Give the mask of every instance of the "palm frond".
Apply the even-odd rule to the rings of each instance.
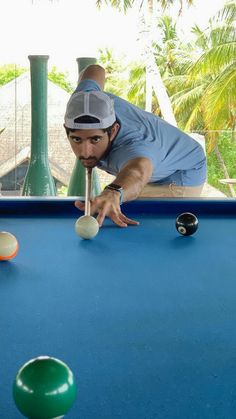
[[[141,106],[141,107],[144,106],[145,94],[145,74],[146,76],[145,67],[142,65],[137,65],[137,68],[136,66],[130,69],[129,80],[129,85],[130,87],[127,92],[127,96],[128,100],[132,102],[133,104]]]
[[[164,83],[167,89],[169,95],[173,98],[175,94],[178,95],[179,95],[187,90],[194,84],[192,83],[191,85],[189,82],[189,78],[185,75],[172,75],[172,76],[165,78],[163,78]]]
[[[210,74],[214,75],[219,73],[223,69],[234,61],[236,60],[236,40],[231,42],[227,42],[217,46],[202,54],[202,55],[193,65],[189,70],[189,75],[193,78]]]
[[[211,29],[211,31],[209,35],[209,39],[211,43],[212,48],[216,47],[221,44],[223,44],[227,42],[232,42],[236,41],[236,33],[234,25],[230,25],[226,22],[223,23],[225,24],[221,24],[221,25]]]
[[[217,13],[216,18],[217,21],[225,21],[229,24],[233,23],[236,19],[236,4],[234,0],[231,0],[227,2],[226,3],[222,9]]]
[[[181,111],[182,108],[185,107],[190,109],[193,104],[201,98],[205,89],[205,85],[203,84],[204,85],[200,85],[193,88],[188,88],[184,90],[180,91],[172,96],[171,99],[174,106],[176,112]]]
[[[114,8],[118,9],[118,10],[123,12],[126,13],[128,9],[132,7],[135,1],[136,0],[121,0],[123,1],[117,0],[96,0],[96,4],[97,8],[101,8],[103,4],[108,5],[109,5]]]
[[[160,1],[162,9],[165,10],[174,3],[175,0],[162,0]],[[178,14],[181,15],[182,13],[184,0],[179,0],[179,8],[180,6]],[[186,3],[188,7],[192,5],[193,5],[194,0],[185,0],[185,4]]]
[[[207,32],[202,30],[199,26],[195,24],[192,28],[191,30],[192,34],[196,37],[195,44],[196,46],[200,48],[204,51],[204,50],[208,49],[209,43],[208,36]]]
[[[198,103],[201,101],[197,102],[196,102],[195,106],[191,108],[191,111],[188,117],[188,119],[184,127],[183,126],[184,131],[190,131],[199,129],[203,122],[203,117],[201,107],[201,103]]]
[[[175,115],[180,127],[185,130],[197,129],[201,129],[204,125],[204,114],[202,104],[202,98],[206,89],[207,82],[204,78],[200,83],[198,80],[198,84],[194,83],[190,84],[191,81],[185,76],[181,78],[181,82],[182,88],[178,83],[179,89],[176,93],[171,96],[171,101],[174,109]]]
[[[204,99],[206,110],[206,118],[207,124],[212,126],[214,130],[215,129],[220,129],[226,125],[230,128],[231,114],[236,112],[235,88],[236,84],[236,61],[229,66],[209,85],[205,95]]]

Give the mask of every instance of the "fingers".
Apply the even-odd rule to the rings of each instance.
[[[123,227],[127,227],[127,223],[123,221],[121,215],[123,214],[119,213],[117,214],[115,213],[113,214],[111,214],[110,217],[113,222],[120,227],[125,228]]]
[[[138,225],[141,223],[137,222],[139,221],[133,220],[125,216],[124,214],[120,213],[122,221],[126,223],[128,225]]]
[[[102,226],[106,215],[103,211],[99,211],[99,212],[96,219],[97,219],[97,221],[100,227]]]
[[[112,211],[114,212],[110,212],[109,215],[110,219],[117,225],[120,227],[126,227],[129,225],[139,225],[139,222],[135,220],[133,220],[127,217],[119,211]],[[106,215],[106,210],[99,211],[97,219],[97,220],[100,226],[102,226],[103,223]]]
[[[124,222],[119,215],[119,214],[118,214],[113,213],[109,214],[110,219],[117,225],[120,227],[127,227],[127,223]],[[98,223],[100,227],[101,227],[104,221],[106,214],[103,212],[99,212],[97,218]]]
[[[107,202],[103,204],[103,206],[98,209],[97,221],[98,221],[100,227],[101,227],[103,223],[106,216],[109,216],[112,221],[118,225],[123,226],[127,226],[120,220],[119,219],[119,208],[117,211],[117,208],[111,207],[109,202]]]
[[[76,208],[80,209],[80,210],[84,211],[85,207],[85,203],[80,201],[76,201],[74,204]]]
[[[99,199],[95,199],[91,200],[91,206],[90,211],[91,215],[93,215],[97,213],[97,218],[96,218],[100,227],[103,225],[106,216],[107,216],[118,226],[123,228],[128,226],[129,225],[139,225],[139,222],[135,220],[131,219],[127,217],[120,211],[120,207],[110,203],[111,202],[103,202],[105,201],[100,202]],[[85,209],[85,203],[80,201],[76,201],[75,203],[75,207],[82,211],[86,210]]]

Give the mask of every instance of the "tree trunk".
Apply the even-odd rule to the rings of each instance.
[[[158,68],[156,64],[155,58],[152,49],[152,28],[156,22],[154,22],[154,5],[153,0],[144,0],[139,10],[139,41],[141,45],[141,54],[146,65],[146,70],[148,75],[147,78],[150,82],[157,98],[160,108],[163,119],[175,126],[177,126],[176,119],[174,115],[170,99],[167,93],[165,86],[163,82]],[[146,95],[147,107],[150,102],[150,89],[149,91],[149,97]]]
[[[177,126],[177,122],[172,108],[171,102],[166,90],[165,86],[163,82],[158,68],[155,62],[155,59],[152,53],[147,51],[146,55],[147,59],[147,70],[150,76],[152,86],[158,101],[163,119],[175,126]]]
[[[236,141],[236,131],[235,133],[236,125],[236,119],[235,117],[233,121],[232,132],[231,139],[232,141]]]
[[[216,145],[214,150],[221,167],[223,171],[224,175],[226,179],[230,179],[227,169],[222,156],[217,145]],[[232,197],[235,197],[236,195],[233,185],[229,184],[226,186],[228,186],[230,193]]]
[[[145,110],[148,112],[152,112],[152,84],[150,74],[147,70],[147,67],[146,69],[146,86],[145,93],[146,91],[145,104]]]

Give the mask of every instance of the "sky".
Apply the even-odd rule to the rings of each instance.
[[[1,47],[0,52],[0,66],[9,63],[14,63],[21,66],[29,67],[28,55],[49,55],[49,68],[55,65],[59,71],[67,72],[72,81],[77,79],[78,72],[76,58],[82,56],[97,57],[99,48],[110,48],[119,55],[124,54],[132,59],[136,58],[138,53],[137,46],[137,20],[134,12],[129,11],[126,16],[109,7],[104,7],[99,12],[95,5],[95,0],[0,0],[1,19],[0,30]],[[203,30],[207,25],[208,19],[223,6],[225,0],[195,0],[194,7],[184,9],[183,14],[178,21],[179,30],[184,37],[189,36],[191,27],[196,22]],[[174,15],[177,11],[171,10]]]

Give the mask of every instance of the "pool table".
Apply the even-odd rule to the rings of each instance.
[[[18,419],[22,417],[15,406],[12,397],[12,383],[19,367],[29,360],[41,355],[53,356],[67,363],[74,373],[78,389],[77,399],[65,418],[81,419],[236,419],[236,200],[197,200],[181,199],[137,200],[123,205],[123,213],[140,221],[140,225],[121,229],[107,219],[94,240],[82,240],[74,231],[75,220],[82,214],[75,208],[73,199],[47,198],[0,198],[0,231],[12,232],[19,240],[19,252],[13,260],[0,263],[0,416],[4,419]],[[176,216],[185,211],[193,212],[199,219],[199,230],[192,236],[181,236],[175,229]]]

